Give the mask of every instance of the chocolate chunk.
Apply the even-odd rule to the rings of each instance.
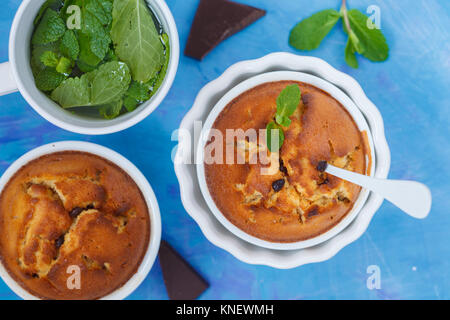
[[[57,239],[55,241],[55,246],[56,248],[60,248],[63,244],[65,239],[65,235],[64,234],[62,235]]]
[[[285,183],[285,180],[284,179],[281,179],[277,180],[272,183],[272,187],[275,192],[279,192],[283,187]]]
[[[311,217],[319,214],[318,209],[319,208],[315,207],[307,213],[308,217]]]
[[[316,168],[319,172],[324,172],[326,169],[328,165],[326,161],[319,161]]]
[[[280,172],[281,172],[287,175],[288,174],[287,169],[284,165],[284,163],[282,159],[280,157],[279,164],[280,162],[280,166],[279,168]]]
[[[192,300],[198,298],[210,285],[184,260],[166,241],[162,241],[159,252],[159,258],[164,280],[169,298],[173,300]]]
[[[320,187],[320,185],[328,184],[329,182],[329,181],[328,177],[326,173],[321,172],[319,175],[319,179],[317,183]]]
[[[265,15],[266,11],[260,9],[226,0],[200,0],[190,32],[184,54],[187,56],[201,60],[214,48],[222,41],[243,29],[260,18]]]
[[[77,207],[73,209],[69,214],[71,218],[76,218],[83,210],[82,208],[78,207]]]

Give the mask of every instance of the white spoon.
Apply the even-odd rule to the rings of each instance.
[[[326,163],[325,161],[321,161],[317,167],[318,171],[324,171],[334,176],[351,182],[376,193],[380,195],[411,216],[415,218],[422,219],[427,216],[431,208],[432,198],[431,193],[428,187],[421,183],[413,181],[381,179],[374,178],[342,169]]]

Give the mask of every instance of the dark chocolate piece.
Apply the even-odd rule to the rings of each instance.
[[[307,214],[308,218],[309,217],[315,216],[319,214],[318,207],[315,207],[311,209]]]
[[[200,60],[204,58],[209,52],[221,42],[232,35],[238,32],[265,15],[266,11],[256,8],[226,0],[200,0],[200,1],[190,32],[184,54],[190,57]]]
[[[317,166],[316,169],[320,172],[324,172],[327,168],[328,165],[326,161],[319,161]]]
[[[209,286],[209,284],[184,260],[167,242],[163,240],[160,247],[159,254],[159,258],[165,284],[169,298],[173,300],[193,300],[199,297]]]
[[[277,180],[272,183],[272,187],[275,192],[279,192],[283,187],[285,183],[285,180],[284,179],[281,179]]]

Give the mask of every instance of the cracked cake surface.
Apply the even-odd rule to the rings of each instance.
[[[209,191],[217,207],[227,219],[240,229],[251,235],[271,242],[293,242],[310,239],[327,231],[341,221],[351,209],[359,194],[360,187],[318,170],[317,165],[322,161],[356,172],[365,174],[367,143],[351,116],[339,102],[325,92],[311,85],[293,81],[279,81],[260,85],[243,93],[228,104],[219,115],[212,126],[223,134],[223,155],[227,154],[227,146],[231,143],[226,137],[226,129],[242,129],[245,133],[249,129],[254,129],[258,132],[256,141],[251,135],[237,136],[233,142],[235,163],[205,163],[205,176]],[[283,128],[285,139],[278,153],[271,153],[266,146],[265,129],[268,123],[275,118],[277,97],[286,85],[297,84],[301,91],[301,99],[297,109],[290,118],[291,122],[289,127]],[[211,136],[205,147],[205,154],[215,154],[209,146],[216,138]],[[262,159],[271,159],[269,164]],[[266,170],[271,168],[266,174],[261,174]]]
[[[66,151],[43,156],[30,162],[20,169],[10,180],[0,196],[0,257],[9,274],[25,289],[34,295],[46,299],[97,299],[112,292],[126,283],[137,270],[145,254],[149,240],[150,223],[147,205],[141,191],[131,177],[116,165],[103,158],[88,153],[72,151]],[[78,266],[80,271],[80,289],[74,288],[67,285],[71,273],[69,266]]]

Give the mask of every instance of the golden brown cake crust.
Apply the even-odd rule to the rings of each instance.
[[[269,167],[260,163],[252,164],[248,162],[251,150],[263,151],[270,157],[265,144],[265,138],[259,139],[259,144],[253,145],[251,141],[235,141],[235,160],[241,155],[245,160],[246,164],[205,164],[205,176],[210,193],[218,208],[230,222],[247,233],[259,238],[273,242],[294,242],[308,239],[320,235],[334,226],[349,212],[360,192],[360,187],[327,174],[319,172],[316,168],[319,161],[325,160],[334,165],[360,173],[365,173],[366,163],[365,156],[366,148],[361,134],[349,113],[331,96],[318,88],[304,83],[292,81],[280,81],[260,85],[242,94],[229,103],[219,115],[212,128],[220,130],[224,136],[223,154],[226,155],[225,129],[265,129],[268,122],[274,119],[276,108],[276,100],[279,94],[287,85],[296,84],[300,87],[302,98],[296,111],[290,118],[292,122],[285,130],[285,140],[280,151],[280,163],[275,165],[280,169],[269,175],[261,175],[261,168]],[[271,184],[278,180],[285,180],[281,190],[276,192]],[[207,155],[210,151],[208,142],[205,149]]]
[[[127,173],[109,161],[92,154],[74,151],[64,151],[43,156],[28,163],[15,174],[5,187],[0,197],[0,259],[12,277],[23,287],[32,294],[45,299],[97,299],[110,293],[122,286],[137,270],[147,250],[149,239],[150,222],[147,204],[139,188]],[[67,273],[67,268],[72,265],[79,266],[81,273],[81,289],[71,289],[67,288],[67,281],[71,274]]]

